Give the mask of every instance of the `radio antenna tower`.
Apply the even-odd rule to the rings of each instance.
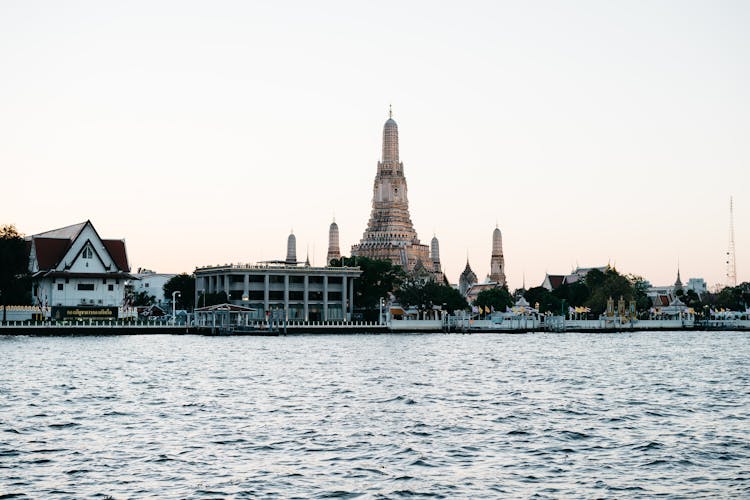
[[[729,242],[727,254],[727,285],[733,287],[737,286],[736,271],[735,243],[734,234],[733,199],[730,195],[730,214],[729,237]]]

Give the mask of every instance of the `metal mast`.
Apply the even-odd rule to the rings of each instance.
[[[727,285],[733,287],[737,286],[736,271],[735,241],[734,236],[734,227],[733,204],[733,199],[730,195],[730,214],[729,237],[729,242],[727,254]]]

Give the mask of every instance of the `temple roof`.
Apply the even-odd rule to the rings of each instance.
[[[90,221],[80,223],[41,233],[27,237],[29,252],[34,245],[38,270],[43,271],[55,269],[86,226]],[[130,271],[124,240],[106,239],[99,239],[119,270],[125,272]]]

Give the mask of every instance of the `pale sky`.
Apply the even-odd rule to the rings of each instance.
[[[702,276],[710,285],[725,281],[730,195],[734,195],[738,281],[750,281],[750,5],[749,1],[409,2],[365,2],[132,1],[124,2],[0,1],[0,223],[13,223],[28,235],[90,219],[104,238],[125,238],[132,268],[145,267],[161,272],[191,272],[196,266],[284,258],[289,229],[295,229],[300,260],[308,249],[313,263],[324,264],[329,225],[335,213],[345,254],[361,238],[370,214],[372,188],[389,103],[398,123],[412,219],[424,244],[437,234],[447,277],[456,282],[468,256],[480,280],[489,272],[492,230],[497,222],[502,230],[509,288],[540,285],[545,273],[566,273],[573,267],[615,264],[621,272],[641,274],[655,284],[673,283],[679,258],[683,279]]]

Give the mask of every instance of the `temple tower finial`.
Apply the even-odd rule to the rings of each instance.
[[[502,247],[502,233],[497,225],[492,234],[492,250],[490,268],[490,280],[502,286],[506,285],[506,278],[504,268],[504,259]]]

